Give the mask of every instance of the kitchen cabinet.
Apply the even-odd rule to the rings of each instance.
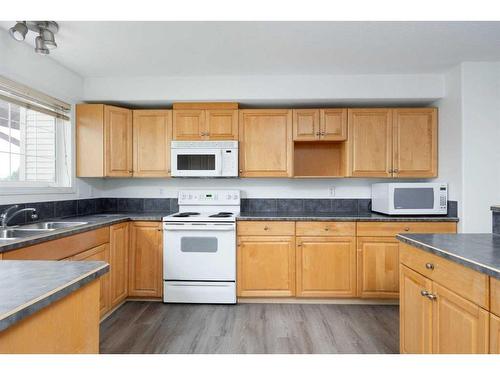
[[[491,299],[490,297],[491,303],[491,312],[497,315],[498,316],[500,316],[500,279],[497,279],[492,277],[491,279],[490,277]]]
[[[381,177],[418,178],[437,177],[437,108],[365,108],[365,109],[348,109],[349,157],[349,175],[353,177]]]
[[[110,231],[110,288],[110,302],[112,308],[125,300],[128,294],[128,257],[129,235],[129,223],[121,223],[110,226]]]
[[[354,297],[356,294],[356,258],[355,241],[354,237],[332,237],[328,236],[322,237],[319,236],[315,237],[297,237],[296,244],[296,257],[297,297]]]
[[[357,288],[358,296],[364,298],[398,298],[399,294],[399,241],[392,237],[357,237]]]
[[[291,177],[293,173],[292,138],[292,111],[285,109],[257,109],[253,110],[239,110],[240,170],[240,177]]]
[[[290,297],[295,295],[295,242],[294,237],[290,236],[238,236],[237,255],[237,293],[238,297]]]
[[[420,353],[463,354],[468,353],[481,354],[488,353],[490,337],[489,316],[487,309],[489,305],[489,278],[485,275],[460,265],[421,250],[403,244],[400,248],[400,353]]]
[[[78,104],[76,108],[76,131],[77,177],[131,177],[133,172],[132,153],[132,110],[101,104]]]
[[[437,145],[437,108],[407,108],[405,109],[394,109],[393,113],[394,119],[393,142],[393,176],[401,178],[408,177],[416,177],[420,178],[437,177],[437,162],[438,158],[437,154],[438,150]]]
[[[316,141],[320,140],[327,141],[343,141],[347,139],[347,109],[293,109],[293,141]]]
[[[500,354],[500,317],[490,313],[490,354]]]
[[[144,297],[157,298],[162,296],[162,261],[163,257],[162,234],[162,228],[161,223],[153,222],[142,222],[138,221],[130,224],[129,270],[129,297]]]
[[[175,109],[173,112],[173,140],[238,140],[238,109]]]
[[[110,253],[109,244],[104,244],[88,250],[78,254],[70,258],[69,260],[76,261],[103,261],[109,264],[110,260]],[[109,272],[100,277],[100,317],[104,316],[110,309],[111,305],[110,300],[110,276]]]
[[[170,174],[170,142],[172,138],[172,111],[168,110],[133,110],[133,177],[168,177]]]

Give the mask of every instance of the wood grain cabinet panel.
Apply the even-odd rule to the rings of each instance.
[[[237,258],[237,293],[238,297],[289,297],[295,295],[295,242],[294,237],[288,236],[246,236],[242,237],[238,237]]]
[[[320,109],[320,136],[321,140],[330,141],[343,141],[347,139],[347,109],[338,108],[334,109]]]
[[[437,177],[437,162],[438,158],[437,133],[437,108],[408,108],[406,109],[394,109],[393,157],[394,177]]]
[[[428,354],[432,353],[432,301],[421,294],[432,291],[432,281],[401,264],[400,272],[400,353],[405,354]]]
[[[356,294],[356,262],[355,237],[297,237],[296,265],[297,287],[297,296],[302,297],[354,297]]]
[[[293,109],[293,141],[310,141],[319,140],[320,136],[319,111],[318,109]]]
[[[85,251],[74,256],[68,259],[74,261],[103,261],[110,264],[110,253],[109,244],[104,244],[89,250]],[[110,297],[110,271],[104,275],[100,277],[100,317],[104,316],[111,308]]]
[[[350,176],[357,177],[392,177],[393,147],[392,140],[393,124],[392,119],[393,113],[391,109],[375,108],[370,109],[348,109],[348,119],[349,165],[348,172]]]
[[[133,171],[132,148],[132,139],[133,135],[132,124],[132,111],[128,109],[105,105],[104,109],[105,151],[105,175],[108,177],[127,177],[131,176]]]
[[[218,110],[205,110],[206,124],[204,139],[211,140],[238,140],[238,110],[227,110],[222,109]]]
[[[240,177],[291,177],[293,172],[292,169],[292,110],[273,109],[267,110],[239,110],[240,164]]]
[[[438,354],[487,354],[489,346],[489,313],[478,306],[454,293],[450,290],[434,282],[433,285],[433,294],[437,297],[433,302],[433,353]]]
[[[295,233],[295,222],[291,221],[242,221],[237,223],[237,234],[240,236],[257,236],[261,235],[266,236],[272,236],[277,235],[281,236],[294,235]]]
[[[120,223],[110,227],[110,303],[112,308],[124,300],[125,300],[128,294],[128,257],[129,235],[129,223]]]
[[[342,222],[318,221],[310,222],[304,221],[296,222],[296,235],[299,236],[355,236],[356,232],[356,223],[352,222]]]
[[[500,316],[500,279],[497,279],[493,277],[490,277],[490,311],[498,316]]]
[[[500,317],[490,313],[490,354],[500,354]]]
[[[172,111],[168,110],[133,110],[133,177],[168,177],[170,174],[170,142],[172,138]]]
[[[173,140],[202,140],[204,136],[203,132],[205,128],[205,110],[173,110]]]
[[[398,298],[399,294],[399,241],[392,237],[357,237],[357,284],[358,296],[365,298]]]
[[[153,298],[162,296],[162,261],[163,255],[161,223],[153,222],[142,222],[138,221],[130,224],[129,270],[129,296],[134,297],[151,297]]]
[[[456,229],[457,225],[456,222],[359,222],[357,225],[357,236],[391,236],[393,237],[400,233],[456,233]]]

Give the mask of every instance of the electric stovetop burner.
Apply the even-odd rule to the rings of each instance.
[[[179,213],[175,215],[172,216],[174,217],[187,217],[199,215],[201,214],[197,212],[181,212],[183,213]]]
[[[219,212],[219,213],[208,216],[211,217],[220,217],[222,218],[227,217],[232,217],[233,215],[233,213],[229,212]]]

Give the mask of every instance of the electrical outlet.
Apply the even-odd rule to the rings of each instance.
[[[329,195],[330,197],[334,197],[335,195],[335,187],[330,187],[329,190]]]

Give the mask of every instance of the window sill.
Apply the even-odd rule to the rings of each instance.
[[[12,187],[0,186],[0,195],[18,195],[41,194],[72,194],[76,193],[76,189],[73,187]]]

